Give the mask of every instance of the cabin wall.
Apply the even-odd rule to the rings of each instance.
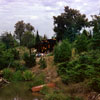
[[[45,53],[52,52],[56,43],[56,40],[48,39],[50,40],[44,40],[39,43],[36,48],[38,53]]]

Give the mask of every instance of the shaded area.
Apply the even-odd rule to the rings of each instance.
[[[38,94],[32,94],[32,93],[29,89],[29,84],[28,86],[29,82],[20,82],[18,83],[12,83],[7,86],[3,88],[0,88],[0,100],[43,100],[41,99],[42,97],[42,96]]]

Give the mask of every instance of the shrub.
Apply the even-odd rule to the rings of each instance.
[[[40,90],[40,92],[41,94],[46,95],[49,91],[49,87],[45,86]]]
[[[83,100],[83,98],[81,97],[75,97],[75,100]]]
[[[88,41],[87,37],[83,34],[79,36],[78,36],[77,40],[75,42],[75,48],[77,49],[78,53],[80,53],[88,50]]]
[[[88,68],[89,71],[88,66],[89,65],[82,64],[78,64],[74,66],[73,65],[71,62],[70,64],[69,63],[67,64],[65,63],[64,65],[64,63],[58,67],[58,73],[61,77],[63,82],[69,84],[67,83],[74,82],[75,83],[76,81],[76,83],[84,81],[85,77],[86,79],[88,75],[92,73],[91,71],[89,72],[90,73],[86,72]],[[70,68],[69,64],[70,65],[72,65]]]
[[[14,82],[18,81],[22,81],[23,79],[22,72],[21,71],[17,71],[13,73],[12,80],[10,81],[16,81]]]
[[[46,68],[47,66],[45,59],[41,57],[40,61],[39,62],[41,70],[42,69]]]
[[[69,96],[65,99],[68,100],[72,100],[72,97]]]
[[[95,69],[95,67],[91,65],[88,65],[86,70],[85,71],[85,76],[86,74],[87,78],[91,78],[95,77],[98,73]]]
[[[11,49],[11,53],[14,55],[14,59],[17,60],[20,58],[19,55],[19,51],[18,51],[15,49]]]
[[[60,63],[57,65],[58,69],[57,71],[59,75],[61,75],[66,74],[67,64],[66,62],[62,62],[64,63]]]
[[[34,54],[29,55],[28,53],[24,53],[24,58],[23,58],[25,62],[25,66],[27,67],[31,67],[35,66],[36,62],[36,55]]]
[[[66,100],[83,100],[83,98],[79,97],[67,97]]]
[[[33,81],[30,85],[30,87],[37,86],[45,84],[45,76],[42,72],[41,74],[34,77]]]
[[[71,47],[70,43],[66,40],[65,39],[62,43],[57,45],[54,50],[54,60],[56,63],[61,62],[69,61],[69,60],[71,56]]]
[[[5,50],[7,51],[2,51],[0,54],[0,69],[3,69],[11,66],[14,60],[14,57],[12,53],[11,54],[11,50]]]
[[[89,83],[90,84],[88,84],[91,89],[97,92],[100,92],[100,78],[96,77],[97,78],[92,78]]]
[[[82,64],[92,64],[93,60],[89,55],[85,54],[81,54],[79,57],[79,63]]]
[[[23,65],[19,63],[21,62],[17,61],[14,61],[13,64],[13,66],[11,67],[15,68],[16,71],[20,70],[21,71],[25,71],[26,69],[27,68]]]
[[[25,81],[29,81],[34,79],[34,76],[32,72],[28,70],[26,70],[23,75]]]
[[[65,96],[63,94],[54,92],[49,94],[48,93],[45,97],[45,100],[66,100]]]
[[[49,54],[46,55],[48,56],[53,56],[53,53],[49,53]]]
[[[25,71],[27,68],[26,67],[22,65],[18,65],[17,67],[16,65],[16,71],[20,70],[21,71]]]
[[[7,68],[3,70],[3,77],[9,81],[10,81],[13,74],[11,70],[8,68]]]

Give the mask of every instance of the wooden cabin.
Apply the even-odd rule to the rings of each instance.
[[[36,47],[38,53],[45,53],[52,52],[56,43],[56,39],[49,39],[45,40],[42,40]]]

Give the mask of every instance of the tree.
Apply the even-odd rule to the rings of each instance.
[[[43,40],[47,40],[47,36],[44,34]]]
[[[81,14],[78,10],[72,9],[67,6],[66,6],[64,11],[66,12],[62,13],[60,13],[62,14],[56,17],[54,15],[54,30],[56,33],[56,37],[58,41],[61,40],[68,38],[71,42],[75,40],[75,37],[77,33],[79,33],[83,26],[84,27],[88,25],[88,19],[87,19],[85,14]]]
[[[37,32],[35,42],[36,47],[40,42],[40,37],[38,31],[37,29]]]
[[[25,23],[22,21],[18,21],[15,25],[15,33],[17,37],[20,41],[20,46],[22,43],[22,37],[25,31]]]
[[[6,46],[4,43],[0,42],[0,70],[5,68],[10,67],[10,66],[14,61],[14,56],[11,51],[11,49],[8,49],[7,51]]]
[[[71,45],[68,40],[63,40],[62,43],[57,45],[54,50],[54,61],[58,63],[63,62],[69,61],[69,60],[71,57]]]
[[[91,26],[95,27],[93,29],[93,33],[92,46],[93,49],[100,49],[100,16],[95,15],[93,16],[92,17]]]
[[[6,33],[2,34],[1,38],[2,37],[1,39],[4,44],[5,44],[7,49],[14,47],[15,43],[15,40],[11,33],[5,32]]]
[[[22,37],[22,44],[28,48],[31,56],[31,47],[32,49],[35,45],[35,39],[34,34],[30,33],[31,32],[26,32]]]
[[[86,35],[84,34],[82,34],[78,36],[76,41],[75,42],[75,48],[77,49],[78,53],[80,53],[88,50],[88,39]]]
[[[31,32],[35,29],[34,28],[30,23],[28,23],[24,26],[26,26],[25,29],[26,27],[26,31]]]

